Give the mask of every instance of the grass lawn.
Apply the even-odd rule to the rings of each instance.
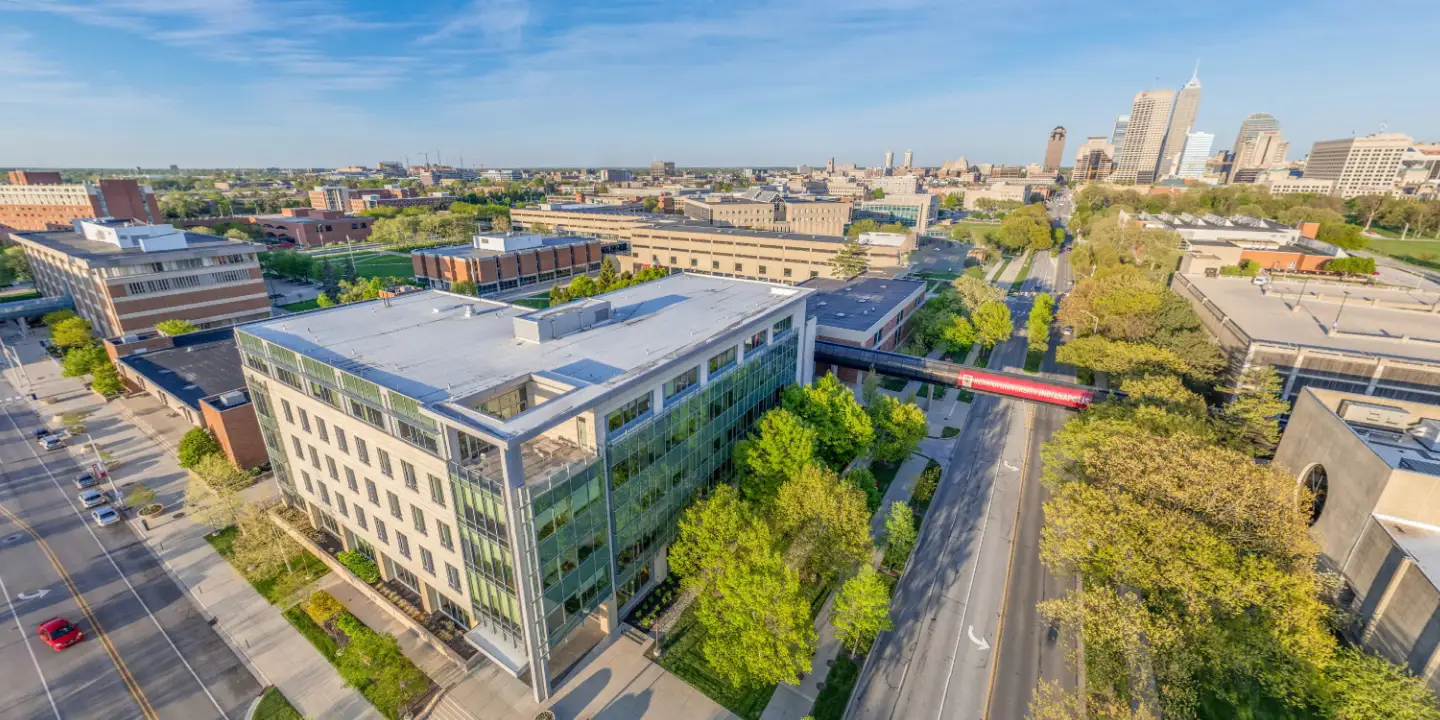
[[[303,720],[303,716],[295,709],[278,689],[271,687],[263,696],[253,716],[253,720]]]
[[[957,401],[967,403],[973,402],[974,398],[974,393],[968,390],[960,389],[958,393]]]
[[[294,578],[285,578],[287,572],[283,569],[278,573],[262,576],[252,576],[243,569],[236,568],[269,603],[276,604],[283,600],[288,593],[321,577],[329,572],[329,568],[317,558],[303,550],[292,558],[293,574],[299,576]],[[238,532],[236,527],[232,526],[206,536],[206,539],[221,556],[231,561],[233,553],[233,545]]]
[[[872,461],[869,467],[876,480],[878,490],[881,497],[884,496],[888,488],[893,482],[902,463],[897,463],[892,466],[878,461]]]
[[[988,364],[993,350],[993,348],[983,348],[977,357],[976,366],[982,368],[988,368]]]
[[[1040,352],[1027,350],[1023,371],[1033,374],[1037,374],[1039,370],[1044,357],[1044,352]]]
[[[815,720],[841,720],[858,678],[860,667],[857,663],[850,659],[847,653],[841,652],[835,659],[827,674],[824,687],[816,699],[812,715]]]
[[[356,275],[364,278],[375,277],[394,277],[409,278],[415,273],[410,257],[370,251],[358,251],[351,254],[341,253],[329,255],[317,259],[317,262],[326,259],[338,270],[349,266],[353,258]]]
[[[997,265],[994,273],[990,275],[991,281],[994,282],[1002,275],[1010,263],[1011,258],[1005,257],[1002,262]]]
[[[957,436],[961,433],[960,429],[952,426],[945,426],[942,431],[941,439],[947,439],[952,438]]]
[[[908,383],[907,379],[890,376],[883,376],[880,381],[880,385],[883,389],[895,392],[903,391]]]
[[[950,272],[928,271],[915,272],[913,276],[929,279],[951,281],[958,278],[959,274]]]
[[[1032,252],[1027,254],[1015,280],[1010,284],[1009,291],[1014,292],[1019,290],[1026,279],[1027,279],[1033,263],[1034,253]]]
[[[334,662],[339,650],[338,642],[311,619],[299,605],[283,612],[283,615],[302,635],[306,637],[329,662]]]
[[[32,290],[31,291],[23,292],[0,296],[0,303],[4,303],[35,299],[42,297],[42,293]]]
[[[702,648],[705,632],[695,617],[692,606],[683,613],[667,636],[659,664],[724,707],[747,720],[759,720],[775,691],[774,685],[737,689],[726,680],[716,675],[705,659]]]
[[[1440,269],[1440,240],[1386,240],[1370,239],[1369,250],[1401,260],[1432,269]]]
[[[315,299],[288,304],[280,306],[284,309],[294,312],[301,312],[316,309],[320,307]]]
[[[931,397],[936,400],[942,400],[946,398],[951,389],[938,385],[932,386]]]

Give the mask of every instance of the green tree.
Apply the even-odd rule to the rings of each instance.
[[[967,314],[973,314],[981,306],[988,302],[1003,302],[1005,298],[1005,292],[991,283],[981,278],[966,275],[958,278],[952,282],[952,286],[961,306]]]
[[[1009,307],[1005,303],[991,301],[980,306],[972,316],[976,331],[978,341],[987,348],[992,348],[998,343],[1010,338],[1014,328]]]
[[[1369,245],[1369,240],[1364,234],[1364,230],[1357,226],[1346,223],[1321,223],[1315,239],[1335,245],[1346,250],[1358,250],[1363,249]]]
[[[671,567],[681,578],[686,587],[702,594],[710,593],[727,567],[735,560],[743,535],[755,520],[749,504],[743,500],[733,486],[723,484],[717,486],[709,498],[696,502],[686,510],[679,523],[677,539],[667,555]]]
[[[13,246],[3,249],[3,263],[9,270],[15,279],[21,281],[28,281],[34,279],[28,257],[24,252],[24,248],[17,246]]]
[[[60,321],[52,327],[51,338],[52,344],[60,348],[73,348],[92,344],[94,340],[89,321],[79,317],[73,317]]]
[[[209,456],[221,453],[222,449],[219,443],[208,428],[195,427],[187,431],[182,437],[177,450],[178,463],[182,468],[193,469],[197,468],[202,460]]]
[[[536,234],[548,234],[553,231],[548,224],[543,222],[535,222],[529,227],[529,231]]]
[[[1435,696],[1421,679],[1410,674],[1402,667],[1354,648],[1343,648],[1323,671],[1327,693],[1323,703],[1327,717],[1337,720],[1440,720],[1440,709]]]
[[[1362,218],[1365,220],[1363,231],[1368,232],[1374,221],[1384,213],[1387,208],[1388,195],[1368,194],[1351,198],[1347,203],[1350,209],[1357,217],[1357,221]]]
[[[886,197],[886,194],[884,190],[879,188],[875,188],[869,192],[869,199],[882,199]]]
[[[799,558],[800,569],[810,576],[829,582],[848,572],[857,565],[868,562],[873,549],[869,533],[869,514],[865,494],[842,480],[831,470],[811,464],[801,469],[779,489],[772,514],[775,532],[789,542],[790,552]]]
[[[619,289],[617,285],[621,280],[620,274],[617,269],[613,256],[609,255],[605,255],[602,259],[601,269],[596,279],[598,285],[608,291],[611,289]]]
[[[999,240],[1002,247],[1010,251],[1031,250],[1045,250],[1053,246],[1054,238],[1048,215],[1044,204],[1029,204],[1007,214],[999,229]]]
[[[232,240],[243,241],[248,241],[252,239],[250,235],[244,231],[237,228],[233,228],[228,230],[224,233],[224,237]]]
[[[1289,404],[1280,398],[1282,383],[1273,366],[1259,365],[1248,369],[1240,379],[1230,400],[1216,417],[1217,425],[1223,440],[1229,447],[1255,457],[1266,456],[1272,454],[1280,438],[1279,417],[1289,411]]]
[[[176,336],[196,332],[199,328],[193,323],[187,320],[179,319],[170,319],[157,322],[154,328],[165,335]]]
[[[320,292],[315,299],[316,305],[320,308],[326,308],[334,306],[336,303],[334,299],[328,294],[324,292]]]
[[[184,490],[184,504],[187,514],[217,530],[236,524],[239,515],[244,504],[236,491],[226,487],[213,487],[198,475],[191,473]]]
[[[647,197],[642,200],[642,205],[646,213],[654,213],[659,204],[659,200],[654,197]]]
[[[893,501],[885,519],[886,535],[891,551],[899,558],[907,557],[913,549],[917,540],[917,531],[914,520],[914,513],[906,501]]]
[[[942,196],[941,201],[941,208],[947,210],[954,211],[963,208],[963,200],[964,196],[963,192],[951,192]]]
[[[468,295],[475,295],[479,292],[477,283],[471,280],[462,280],[452,284],[450,291],[457,294]]]
[[[1164,372],[1186,375],[1190,373],[1190,366],[1175,352],[1149,344],[1114,341],[1098,336],[1090,336],[1073,340],[1060,346],[1056,355],[1057,361],[1111,374],[1132,376],[1151,373]]]
[[[43,324],[53,332],[56,326],[66,320],[79,317],[75,310],[63,309],[44,314],[42,320]]]
[[[72,348],[64,355],[62,375],[66,377],[78,377],[89,374],[97,367],[102,364],[108,364],[110,360],[104,348],[98,345],[87,345]]]
[[[107,361],[91,368],[91,388],[94,392],[106,396],[116,395],[124,391],[125,387],[113,363]]]
[[[866,466],[860,466],[852,469],[844,474],[843,481],[862,492],[866,499],[866,508],[871,512],[878,508],[882,499],[875,476]]]
[[[815,459],[817,435],[800,417],[783,408],[776,408],[762,416],[753,435],[737,444],[735,450],[736,466],[741,469],[740,488],[747,500],[759,503],[768,503],[786,480]]]
[[[1376,269],[1376,264],[1373,258],[1350,256],[1352,257],[1338,258],[1326,262],[1323,267],[1328,271],[1354,275],[1372,275]]]
[[[832,267],[832,275],[837,278],[848,280],[862,274],[869,269],[869,261],[867,251],[856,239],[845,242],[833,257],[826,262]]]
[[[967,349],[977,341],[978,335],[976,329],[970,321],[964,317],[955,315],[948,326],[944,330],[943,339],[955,350]]]
[[[1049,327],[1053,317],[1054,302],[1052,297],[1044,292],[1036,296],[1027,321],[1028,349],[1032,352],[1045,352],[1049,344]]]
[[[855,221],[846,229],[846,237],[857,238],[862,234],[869,232],[878,232],[880,227],[878,222],[869,218],[865,218]]]
[[[816,433],[816,453],[830,468],[842,468],[869,448],[875,436],[871,420],[863,407],[856,401],[854,392],[830,372],[807,387],[793,386],[787,387],[782,396],[782,406],[802,420]]]
[[[252,476],[248,472],[237,467],[221,451],[201,457],[191,470],[209,485],[218,490],[238,491],[251,484]]]
[[[860,654],[868,650],[880,632],[891,629],[890,608],[890,593],[884,581],[868,563],[861,566],[858,573],[843,584],[835,599],[830,621],[836,632],[837,639],[853,654]]]
[[[892,463],[904,461],[926,435],[929,427],[924,413],[915,403],[903,403],[888,395],[881,395],[869,408],[875,433],[873,457],[883,462]]]

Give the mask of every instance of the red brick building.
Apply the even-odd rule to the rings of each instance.
[[[68,229],[74,220],[110,217],[149,223],[161,222],[163,217],[152,189],[132,179],[105,179],[96,183],[60,184],[58,173],[48,172],[10,171],[8,175],[11,185],[0,185],[0,226],[18,230],[38,231]]]
[[[818,290],[807,298],[807,315],[813,315],[817,320],[816,336],[817,340],[881,350],[893,351],[903,343],[905,336],[905,322],[925,301],[925,285],[924,281],[899,279],[872,273],[847,282],[828,278],[816,278],[803,282],[800,286]],[[816,376],[833,371],[845,382],[855,382],[861,379],[861,372],[854,369],[817,365]]]
[[[455,282],[472,281],[478,285],[478,294],[482,296],[527,285],[545,283],[599,270],[602,262],[602,242],[596,238],[572,236],[548,236],[519,232],[478,234],[472,244],[415,251],[411,253],[415,277],[425,280],[432,288],[449,289]]]
[[[292,242],[303,247],[310,248],[336,243],[361,242],[371,234],[373,218],[347,215],[340,210],[322,210],[311,208],[284,208],[280,215],[251,216],[244,218],[245,222],[263,230],[266,241],[283,242]]]

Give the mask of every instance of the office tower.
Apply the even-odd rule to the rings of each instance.
[[[110,217],[145,222],[158,222],[164,219],[151,186],[138,184],[135,179],[103,179],[95,183],[59,184],[58,174],[23,171],[10,171],[9,176],[12,185],[0,185],[0,229],[7,228],[19,230],[68,230],[74,220]]]
[[[1415,143],[1409,136],[1397,133],[1382,133],[1356,138],[1318,142],[1314,144],[1305,168],[1304,178],[1335,181],[1334,193],[1346,198],[1369,194],[1387,194],[1394,188],[1402,157]]]
[[[832,156],[827,160],[826,169],[827,173],[835,173],[835,160]]]
[[[913,157],[913,152],[909,150],[906,150],[903,156],[903,167],[908,169],[912,167]]]
[[[1103,136],[1090,137],[1079,147],[1075,159],[1075,165],[1071,180],[1072,183],[1079,183],[1103,180],[1109,176],[1113,165],[1115,147]]]
[[[893,151],[889,151],[887,150],[885,154],[884,163],[884,169],[888,170],[893,167]]]
[[[1062,126],[1057,126],[1052,131],[1049,136],[1044,157],[1043,169],[1047,171],[1057,171],[1061,165],[1066,135],[1066,129]]]
[[[344,186],[318,186],[307,194],[312,209],[350,211],[350,189]]]
[[[1135,95],[1125,135],[1123,147],[1118,150],[1115,171],[1111,176],[1111,181],[1124,183],[1147,184],[1153,183],[1176,95],[1174,89],[1144,90]]]
[[[1244,143],[1255,138],[1259,133],[1270,131],[1278,132],[1282,130],[1278,120],[1268,113],[1253,113],[1244,119],[1237,134],[1232,151],[1235,162],[1239,160]]]
[[[1130,114],[1117,116],[1115,120],[1110,141],[1117,155],[1122,150],[1128,127],[1130,120]]]
[[[1284,163],[1288,148],[1288,144],[1279,130],[1264,130],[1238,145],[1238,149],[1231,162],[1230,176],[1233,183],[1242,173],[1252,177],[1262,170]]]
[[[1156,169],[1157,177],[1176,174],[1180,157],[1188,136],[1192,131],[1202,92],[1202,87],[1198,77],[1198,62],[1193,76],[1182,88],[1176,98],[1159,164]]]
[[[675,163],[667,161],[653,161],[650,166],[650,173],[652,178],[669,177],[675,175]]]
[[[1190,179],[1197,179],[1205,175],[1206,168],[1215,134],[1202,132],[1192,132],[1187,135],[1177,166],[1176,177]]]
[[[589,650],[622,633],[621,621],[651,585],[667,577],[666,549],[676,537],[680,517],[693,500],[733,477],[732,449],[789,386],[809,382],[814,326],[806,323],[808,288],[681,274],[544,310],[435,291],[413,292],[247,325],[235,331],[246,379],[276,480],[286,501],[335,544],[373,559],[384,581],[403,587],[426,612],[446,615],[496,670],[530,682],[536,702],[543,702]]]

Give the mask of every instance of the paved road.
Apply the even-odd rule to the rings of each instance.
[[[94,527],[88,512],[80,511],[72,479],[80,470],[66,450],[39,451],[29,435],[41,422],[28,405],[9,400],[0,405],[0,586],[7,600],[0,610],[0,718],[241,718],[261,687],[126,526]],[[34,627],[57,614],[71,620],[86,634],[82,642],[58,654],[37,639]],[[18,395],[9,383],[0,380],[0,399]]]
[[[1021,480],[1033,455],[1031,426],[1036,406],[1017,401],[977,395],[925,522],[912,563],[900,580],[891,604],[895,628],[878,639],[858,682],[847,718],[917,720],[984,717],[990,692],[1013,536],[1021,500]],[[1064,264],[1041,253],[1022,289],[1050,289]],[[1023,366],[1026,340],[1019,336],[996,348],[989,367],[1016,370]],[[1014,296],[1009,302],[1017,329],[1024,326],[1031,300]],[[994,717],[1020,717],[1020,713],[1002,712]]]

